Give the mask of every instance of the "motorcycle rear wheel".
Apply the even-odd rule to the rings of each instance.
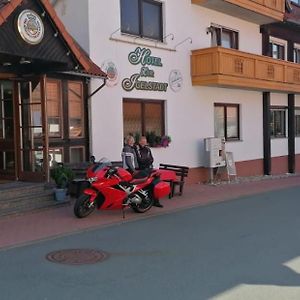
[[[135,212],[139,213],[143,213],[147,211],[152,207],[154,202],[151,192],[149,192],[149,196],[148,199],[143,199],[142,203],[140,204],[136,204],[132,203],[131,206],[131,207]]]
[[[74,205],[74,213],[76,217],[81,218],[87,217],[90,214],[94,211],[95,207],[95,205],[90,205],[90,196],[88,195],[82,194],[76,201]]]

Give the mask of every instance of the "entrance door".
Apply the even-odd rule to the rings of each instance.
[[[45,97],[44,80],[39,78],[28,81],[23,81],[18,83],[18,88],[19,94],[17,106],[17,113],[18,117],[17,128],[17,135],[18,173],[18,177],[20,180],[33,181],[43,181],[47,180],[48,168],[48,162],[47,153],[48,151],[46,135],[45,112]]]
[[[13,107],[14,99],[13,86],[13,82],[10,81],[0,80],[0,179],[15,179],[16,175],[15,153],[14,134],[14,111]]]

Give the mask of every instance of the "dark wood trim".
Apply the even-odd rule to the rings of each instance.
[[[44,173],[43,175],[45,178],[46,182],[50,182],[49,165],[49,144],[48,123],[47,116],[46,89],[47,89],[46,84],[46,75],[42,75],[40,80],[41,92],[41,106],[42,114],[44,117],[42,119],[43,135],[42,139],[43,149],[43,169]]]
[[[221,103],[217,102],[219,103],[214,103],[214,107],[223,107],[224,109],[224,137],[226,141],[235,141],[240,140],[240,104],[232,103]],[[227,133],[227,107],[233,107],[237,108],[237,137],[232,137],[228,138]]]
[[[262,97],[263,95],[263,142],[264,164],[263,162],[264,168],[264,175],[270,175],[271,173],[271,145],[270,124],[270,92],[263,92]]]
[[[165,130],[166,126],[165,121],[166,123],[165,108],[165,100],[159,100],[131,98],[123,98],[123,103],[139,103],[141,106],[141,110],[142,134],[146,134],[145,131],[145,121],[144,123],[145,117],[145,104],[160,104],[161,106],[161,111],[162,125],[161,129],[162,133],[162,136],[166,134]]]
[[[291,173],[295,173],[295,94],[288,94],[288,172]]]

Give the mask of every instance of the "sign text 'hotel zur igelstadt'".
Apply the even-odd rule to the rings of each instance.
[[[168,83],[152,81],[153,80],[142,80],[148,78],[154,78],[154,71],[149,66],[162,67],[163,65],[160,57],[151,56],[151,50],[147,48],[143,48],[137,47],[134,51],[129,53],[128,58],[129,62],[133,65],[140,65],[142,66],[139,73],[135,73],[129,78],[123,79],[122,84],[123,89],[127,91],[131,91],[134,89],[138,90],[166,92],[168,87]]]

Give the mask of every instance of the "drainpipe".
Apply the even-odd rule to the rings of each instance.
[[[87,99],[89,99],[93,96],[99,91],[106,85],[106,82],[107,78],[103,78],[103,83],[93,92],[89,95],[88,94]]]
[[[89,103],[89,99],[102,89],[106,84],[106,82],[107,78],[103,78],[103,83],[94,91],[91,94],[87,96],[88,110],[88,115],[89,125],[88,123],[89,131],[89,147],[90,157],[93,153],[92,144],[92,137],[91,133],[92,133],[91,110],[91,104]]]

